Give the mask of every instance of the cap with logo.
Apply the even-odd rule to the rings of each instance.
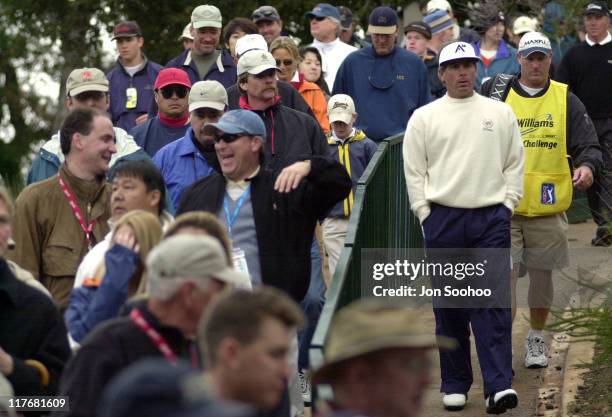
[[[585,7],[583,15],[593,15],[591,14],[606,16],[610,16],[610,12],[608,7],[606,3],[604,2],[591,2]]]
[[[373,10],[369,17],[368,26],[368,33],[373,34],[394,34],[397,30],[398,18],[396,12],[391,8],[387,6],[379,6]]]
[[[102,71],[96,68],[80,68],[74,70],[70,73],[66,82],[66,90],[68,95],[72,97],[84,92],[90,91],[109,92],[109,83],[106,77]]]
[[[251,20],[255,23],[262,21],[281,21],[280,16],[276,8],[272,6],[268,5],[263,5],[258,8],[253,12],[251,16]]]
[[[238,61],[237,68],[237,75],[239,76],[245,73],[256,75],[268,70],[273,69],[280,71],[280,69],[276,66],[276,62],[273,56],[268,51],[254,50],[250,50],[241,55]]]
[[[254,136],[260,136],[265,139],[266,133],[266,128],[261,118],[255,113],[249,110],[241,109],[236,110],[231,110],[223,114],[217,123],[207,124],[204,128],[205,134],[212,135],[219,131],[231,134],[236,134],[245,133]]]
[[[161,241],[149,254],[146,261],[146,268],[149,282],[152,286],[159,285],[162,281],[190,278],[206,278],[213,277],[229,284],[242,285],[248,282],[250,278],[246,275],[237,271],[233,268],[228,266],[226,256],[218,240],[209,236],[177,235]]]
[[[426,8],[426,12],[429,13],[435,10],[442,10],[446,12],[452,12],[452,7],[448,1],[446,0],[431,0],[427,3]]]
[[[416,21],[408,24],[404,29],[404,34],[407,34],[409,32],[416,32],[421,34],[427,38],[427,39],[431,39],[432,37],[432,32],[430,27],[427,23],[420,21]]]
[[[518,51],[522,56],[526,57],[535,52],[539,52],[544,54],[548,54],[552,53],[552,49],[551,44],[548,38],[543,34],[539,32],[527,32],[521,39],[518,46]]]
[[[528,32],[532,32],[537,30],[537,21],[527,16],[519,16],[514,20],[513,25],[513,31],[514,35],[518,35],[523,34]]]
[[[262,35],[258,34],[248,34],[243,36],[236,41],[235,48],[236,55],[239,57],[245,53],[249,51],[254,50],[267,51],[268,47],[267,43],[265,39]]]
[[[314,7],[312,11],[305,13],[305,18],[312,19],[316,17],[322,18],[325,17],[330,17],[334,18],[339,21],[341,21],[341,16],[339,10],[334,6],[330,4],[326,3],[319,3]]]
[[[341,18],[341,29],[346,30],[350,29],[353,22],[353,15],[351,9],[345,6],[338,6],[337,8],[340,14]]]
[[[175,84],[182,85],[186,87],[191,88],[191,82],[188,75],[184,70],[177,68],[165,68],[159,72],[154,85],[155,90],[162,88],[168,85]]]
[[[434,10],[426,15],[423,20],[431,29],[432,36],[449,28],[452,28],[454,24],[448,13],[442,10]]]
[[[478,61],[480,60],[479,56],[475,53],[473,46],[465,42],[453,42],[442,49],[439,55],[439,65],[441,66],[450,62],[460,60],[465,60]]]
[[[133,21],[124,21],[119,23],[114,27],[112,40],[119,38],[125,37],[129,37],[142,36],[141,30],[137,22]]]
[[[407,308],[393,305],[387,300],[370,298],[357,301],[340,310],[333,319],[324,349],[324,365],[314,371],[313,382],[318,383],[328,382],[330,377],[334,375],[335,365],[344,361],[381,350],[397,348],[434,348],[451,349],[456,346],[456,340],[442,336],[437,338],[422,314],[418,313],[414,308]]]
[[[350,124],[352,120],[353,116],[355,112],[355,107],[354,102],[350,96],[343,94],[338,94],[331,97],[328,103],[328,112],[329,122],[332,123],[338,121],[340,121],[346,124]]]
[[[183,39],[193,40],[190,29],[191,27],[191,23],[188,23],[183,30],[183,31],[178,39],[180,41],[185,40]]]
[[[222,26],[222,18],[220,10],[216,7],[212,5],[200,5],[195,8],[192,13],[191,18],[191,23],[195,29],[206,27],[221,28]]]
[[[192,85],[189,95],[189,112],[202,108],[211,108],[222,112],[228,105],[228,96],[226,91],[222,84],[214,80],[206,80],[204,81],[199,81]]]

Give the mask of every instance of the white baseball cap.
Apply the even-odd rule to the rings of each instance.
[[[192,13],[191,18],[191,23],[194,29],[197,29],[205,27],[222,28],[222,18],[220,10],[216,7],[212,5],[200,5],[195,8]]]
[[[178,40],[181,41],[185,39],[192,40],[193,42],[193,38],[190,31],[191,25],[191,23],[188,23],[185,27],[183,31],[179,37]]]
[[[473,46],[465,42],[453,42],[442,49],[439,56],[439,64],[440,66],[449,62],[459,60],[468,60],[479,61],[480,59],[476,54]]]
[[[548,54],[552,52],[551,44],[548,38],[543,34],[539,32],[527,32],[521,39],[518,47],[518,51],[522,56],[526,57],[535,52],[540,52],[546,54]]]
[[[448,1],[446,0],[431,0],[427,3],[426,8],[426,13],[429,13],[436,10],[443,10],[447,12],[448,12],[452,11],[452,7]]]
[[[537,29],[537,22],[533,19],[527,16],[519,16],[514,20],[513,25],[513,31],[514,35],[519,35],[524,33],[536,31]]]
[[[273,56],[268,51],[254,50],[249,50],[239,58],[237,66],[237,75],[239,76],[245,73],[256,75],[270,69],[281,70],[276,66],[276,62]]]
[[[235,46],[235,50],[236,56],[240,57],[241,56],[248,51],[253,50],[257,50],[268,51],[268,47],[267,43],[265,39],[262,35],[258,34],[248,34],[243,36],[237,40]]]
[[[338,94],[331,97],[328,103],[328,112],[329,122],[332,123],[338,121],[340,121],[346,124],[350,124],[352,120],[353,115],[355,112],[355,108],[353,99],[349,96],[344,94]]]
[[[222,112],[228,105],[228,96],[226,91],[222,84],[217,81],[211,80],[207,80],[205,81],[200,81],[193,84],[189,94],[189,111],[191,112],[197,109],[204,108],[211,108]]]

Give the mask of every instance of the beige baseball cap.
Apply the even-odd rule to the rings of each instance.
[[[246,52],[239,58],[237,66],[237,75],[239,76],[245,73],[256,75],[270,69],[281,70],[276,66],[276,62],[273,56],[268,51],[255,50],[251,50]]]
[[[191,18],[191,24],[193,25],[194,29],[198,29],[204,27],[222,28],[222,18],[220,10],[216,7],[212,5],[200,5],[195,8],[192,13]]]
[[[169,280],[178,280],[187,278],[198,279],[206,279],[212,277],[233,285],[243,286],[249,282],[249,277],[228,266],[226,256],[218,240],[209,236],[176,235],[161,241],[150,253],[146,261],[146,267],[149,283],[153,287]]]
[[[68,95],[72,97],[84,92],[91,91],[109,92],[109,83],[103,72],[96,68],[80,68],[72,71],[68,77],[66,84],[66,90]]]
[[[368,298],[359,300],[340,310],[333,319],[324,348],[324,365],[314,371],[313,382],[318,383],[329,382],[329,378],[334,374],[335,365],[346,360],[382,350],[394,348],[432,348],[453,349],[456,345],[456,340],[444,336],[436,337],[434,330],[421,313],[413,308],[408,308],[394,305],[387,299]]]
[[[268,47],[267,43],[265,39],[262,35],[258,34],[246,34],[237,40],[235,46],[235,52],[238,57],[251,50],[259,50],[268,51]]]
[[[328,114],[329,122],[332,123],[338,121],[340,121],[346,124],[350,124],[352,120],[353,115],[355,112],[355,107],[354,102],[350,96],[343,94],[338,94],[331,97],[328,103]]]
[[[185,40],[183,39],[193,40],[190,29],[191,27],[191,23],[188,23],[184,28],[182,33],[181,34],[178,39],[180,41]]]
[[[222,112],[228,105],[228,96],[226,91],[222,84],[217,81],[211,80],[207,80],[205,81],[199,81],[192,85],[189,96],[189,111],[191,112],[200,108],[211,108]]]
[[[518,35],[523,34],[529,32],[533,32],[537,30],[537,21],[527,16],[522,15],[516,18],[513,23],[513,34]]]

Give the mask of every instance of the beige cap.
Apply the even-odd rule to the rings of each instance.
[[[533,32],[537,30],[537,21],[527,16],[519,16],[514,20],[513,25],[513,34],[518,35],[523,34],[529,32]]]
[[[193,40],[190,29],[191,27],[191,23],[188,23],[185,27],[183,31],[179,37],[178,40],[181,41],[184,39]]]
[[[268,47],[267,43],[265,39],[262,35],[258,34],[246,34],[237,40],[235,46],[235,51],[238,58],[248,51],[253,50],[259,50],[268,51]]]
[[[103,72],[96,68],[80,68],[72,71],[68,77],[66,84],[66,90],[68,95],[72,97],[84,92],[91,91],[109,92],[109,83]]]
[[[223,111],[228,105],[228,96],[226,91],[222,84],[217,81],[211,80],[204,81],[200,81],[193,84],[189,94],[189,111],[191,112],[200,108],[211,108],[216,110]]]
[[[198,29],[204,27],[222,28],[222,18],[220,10],[216,7],[212,5],[200,5],[193,10],[191,17],[191,24],[193,25],[194,29]]]
[[[329,122],[332,123],[338,121],[340,121],[346,124],[351,124],[353,115],[355,112],[355,108],[354,103],[351,97],[347,95],[343,94],[338,94],[331,97],[328,103],[328,112]]]
[[[453,338],[435,336],[435,332],[430,323],[425,320],[423,315],[418,310],[393,305],[388,299],[375,298],[359,300],[340,310],[333,319],[324,349],[324,365],[315,371],[313,375],[313,382],[318,383],[328,382],[330,376],[334,374],[334,366],[343,361],[378,351],[393,348],[436,348],[451,349],[456,346],[456,342]]]
[[[448,12],[452,11],[452,7],[448,1],[446,0],[431,0],[427,3],[426,8],[426,13],[429,13],[436,10],[442,10]]]
[[[237,75],[239,76],[245,73],[256,75],[270,69],[281,70],[276,66],[276,62],[272,54],[266,51],[254,50],[250,50],[239,58],[237,66]]]
[[[227,265],[227,258],[218,240],[209,236],[176,235],[161,241],[150,253],[146,261],[146,268],[151,287],[163,281],[189,278],[200,279],[205,279],[213,277],[226,283],[243,286],[249,282],[249,277],[235,270]]]

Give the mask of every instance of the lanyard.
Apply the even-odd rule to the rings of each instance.
[[[80,208],[77,203],[75,198],[68,185],[59,175],[58,177],[59,183],[61,187],[66,198],[67,199],[75,217],[76,218],[85,234],[89,250],[92,246],[91,241],[91,236],[93,229],[97,223],[95,219],[88,224],[85,223],[85,218]]]
[[[177,363],[177,358],[175,353],[169,346],[164,337],[148,323],[139,310],[135,308],[131,311],[130,316],[131,321],[137,325],[152,341],[165,357],[167,361],[174,365]]]
[[[240,211],[250,193],[250,183],[247,188],[236,203],[233,213],[230,216],[228,198],[227,193],[225,194],[223,203],[223,207],[225,214],[229,237],[232,239],[232,227],[236,221]]]

